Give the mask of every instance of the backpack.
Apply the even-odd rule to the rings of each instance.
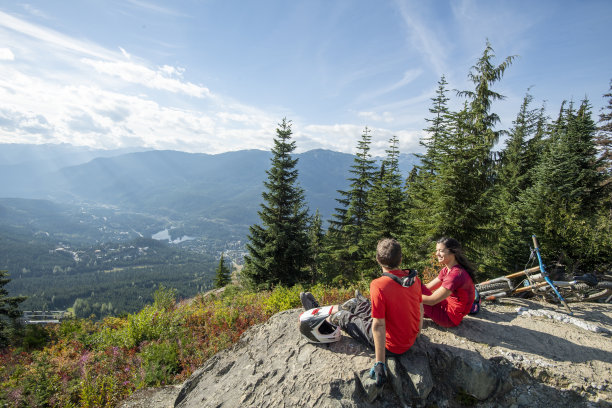
[[[400,278],[393,274],[386,272],[385,272],[381,275],[389,277],[402,286],[407,288],[413,285],[415,281],[415,279],[417,275],[417,271],[412,269],[410,269],[406,270],[410,273],[406,276],[402,278]]]
[[[479,293],[477,289],[475,287],[475,298],[471,308],[469,312],[470,315],[474,315],[478,313],[480,310],[481,299]]]

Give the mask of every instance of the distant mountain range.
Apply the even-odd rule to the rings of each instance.
[[[182,221],[186,225],[194,225],[203,222],[212,222],[244,228],[257,222],[266,171],[270,166],[271,153],[267,151],[247,150],[212,155],[187,153],[176,151],[118,151],[92,150],[66,145],[32,145],[0,144],[0,197],[11,198],[42,199],[57,203],[111,206],[122,211],[163,217]],[[298,159],[299,183],[304,190],[310,212],[319,210],[324,220],[329,220],[336,206],[337,190],[347,190],[350,165],[354,163],[354,155],[324,150],[314,150],[294,155]],[[418,159],[413,154],[403,154],[400,158],[400,166],[405,177]]]

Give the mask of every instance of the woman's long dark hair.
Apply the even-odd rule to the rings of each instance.
[[[474,283],[476,283],[476,270],[472,263],[469,261],[463,252],[461,245],[456,239],[448,237],[441,237],[436,243],[442,244],[452,253],[454,254],[457,262],[464,268],[471,278]]]

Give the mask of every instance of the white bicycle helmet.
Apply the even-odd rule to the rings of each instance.
[[[322,308],[313,308],[302,313],[299,318],[299,326],[300,332],[308,341],[316,343],[327,343],[336,342],[341,339],[341,332],[339,327],[330,323],[326,319],[330,314],[332,306],[327,306]]]

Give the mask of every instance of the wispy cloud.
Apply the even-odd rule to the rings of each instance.
[[[423,71],[420,69],[412,69],[405,72],[402,78],[395,82],[382,87],[370,92],[362,94],[356,101],[360,103],[366,101],[371,101],[382,96],[390,93],[400,89],[411,83],[417,79],[421,75]]]
[[[112,53],[102,47],[66,36],[53,30],[38,26],[12,16],[4,12],[0,11],[0,25],[13,31],[57,47],[93,57],[108,59],[114,57],[114,53]]]
[[[177,17],[187,17],[187,15],[179,12],[173,9],[165,7],[162,7],[156,4],[153,4],[149,2],[137,0],[127,0],[127,2],[131,4],[140,9],[146,10],[152,12],[164,15],[169,15]]]
[[[210,91],[205,87],[182,81],[180,78],[173,78],[172,76],[180,76],[182,70],[173,67],[165,66],[155,70],[149,68],[143,65],[127,61],[109,61],[95,60],[86,58],[80,60],[85,64],[90,66],[100,73],[117,77],[126,82],[143,85],[149,88],[174,92],[180,92],[192,96],[200,98],[210,96]]]
[[[447,72],[444,55],[447,54],[445,48],[439,40],[439,33],[429,29],[426,24],[426,19],[421,17],[412,2],[398,1],[396,3],[410,37],[411,44],[422,53],[427,61],[438,77]]]

